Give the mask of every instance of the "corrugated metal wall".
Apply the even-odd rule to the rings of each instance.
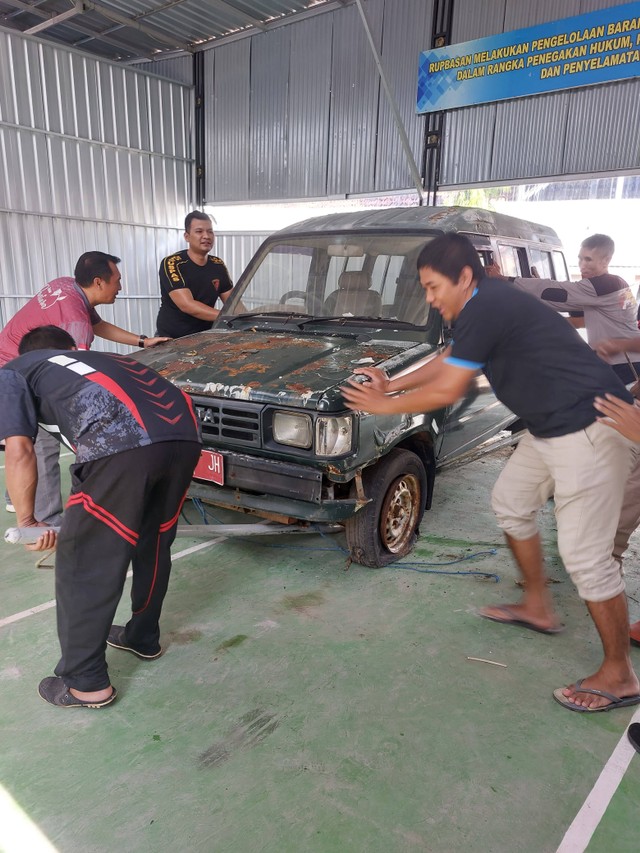
[[[294,199],[374,193],[411,188],[413,182],[355,4],[206,50],[207,87],[206,114],[206,195],[209,202]],[[446,117],[440,177],[441,186],[493,183],[638,169],[640,164],[636,135],[640,109],[640,81],[634,80],[449,111]],[[430,46],[433,0],[366,0],[365,9],[418,164],[421,159],[424,117],[414,114],[418,53]],[[460,42],[616,5],[619,0],[537,0],[455,0],[452,42]]]
[[[241,274],[262,243],[271,232],[244,232],[216,232],[214,252],[224,260],[234,283],[238,280]]]
[[[250,56],[251,40],[247,38],[205,53],[205,85],[207,93],[205,108],[205,128],[207,197],[218,201],[249,199],[249,145],[250,71]]]
[[[183,246],[181,221],[193,202],[192,89],[174,81],[191,82],[192,57],[186,56],[147,64],[173,79],[164,79],[0,29],[0,322],[4,322],[44,281],[72,271],[77,255],[90,248],[102,248],[121,256],[125,287],[114,308],[102,308],[105,319],[139,332],[151,333],[158,303],[157,268],[160,257]],[[372,193],[412,187],[411,177],[355,4],[205,51],[207,201],[295,199]],[[445,186],[542,178],[570,174],[624,171],[639,168],[640,80],[630,81],[451,111],[446,118],[440,183]],[[402,115],[416,161],[420,160],[425,117],[415,115],[417,56],[430,42],[434,0],[366,0],[366,12]],[[559,15],[556,0],[456,0],[452,40],[461,41],[551,20]],[[237,279],[264,234],[219,235],[216,248]],[[615,0],[567,0],[560,11],[564,17],[614,5]]]
[[[190,86],[194,84],[193,73],[193,59],[192,55],[183,55],[170,58],[138,63],[132,66],[135,70],[145,71]]]
[[[287,141],[290,193],[302,197],[323,197],[327,191],[327,168],[329,147],[327,137],[329,123],[332,58],[331,48],[332,40],[333,16],[327,14],[299,24],[291,41],[290,62],[289,99],[287,121],[288,137]]]
[[[384,12],[382,56],[389,83],[396,96],[418,167],[420,167],[424,133],[424,117],[415,115],[418,55],[430,46],[433,9],[433,0],[406,0],[401,3],[386,2]],[[413,183],[407,162],[402,149],[399,135],[387,100],[381,92],[378,129],[375,189],[379,192],[394,188],[412,187]]]
[[[334,14],[332,78],[331,83],[331,106],[329,126],[329,150],[327,195],[370,192],[374,185],[375,171],[377,117],[380,85],[374,60],[356,6],[351,6]],[[384,0],[374,0],[367,4],[367,14],[378,51],[380,46]]]
[[[354,194],[405,188],[412,185],[410,173],[356,5],[352,5],[206,51],[206,201],[294,199]],[[402,115],[416,161],[420,161],[424,118],[415,114],[418,51],[429,45],[433,0],[366,0],[366,13]]]
[[[158,304],[157,270],[160,258],[183,245],[181,222],[193,203],[193,169],[191,155],[192,91],[181,85],[5,30],[0,30],[0,282],[0,323],[4,323],[43,284],[59,275],[70,275],[81,252],[97,248],[121,257],[124,288],[115,305],[98,308],[103,319],[137,332],[152,333]]]
[[[640,147],[637,140],[637,129],[640,125],[640,80],[636,79],[450,111],[446,116],[440,182],[443,187],[477,183],[500,183],[606,172],[623,172],[640,168]],[[452,41],[456,43],[618,5],[618,0],[566,0],[560,5],[553,0],[455,0]]]

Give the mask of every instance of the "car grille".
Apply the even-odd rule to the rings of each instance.
[[[210,438],[216,445],[238,445],[250,447],[259,447],[261,443],[261,405],[228,400],[221,401],[198,398],[192,398],[204,438]]]

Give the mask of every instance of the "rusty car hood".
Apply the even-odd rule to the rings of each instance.
[[[402,354],[411,348],[414,359],[417,349],[427,354],[434,347],[407,341],[359,340],[353,336],[297,334],[268,331],[235,331],[213,330],[173,341],[138,354],[138,358],[188,393],[198,396],[220,397],[325,409],[340,399],[339,388],[357,367],[403,361]]]

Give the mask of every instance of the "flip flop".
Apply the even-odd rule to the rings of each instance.
[[[627,731],[628,738],[631,743],[637,752],[640,753],[640,723],[636,722],[635,723],[631,723]]]
[[[39,685],[38,691],[41,698],[50,704],[57,707],[68,708],[72,708],[83,707],[95,709],[101,708],[110,704],[116,699],[117,693],[116,689],[112,685],[112,692],[110,696],[103,700],[99,701],[86,701],[79,699],[72,694],[65,684],[62,678],[53,676],[44,678]]]
[[[640,704],[640,694],[627,697],[618,697],[606,691],[599,690],[595,688],[587,688],[581,686],[584,679],[579,679],[575,684],[574,688],[575,692],[582,692],[599,696],[606,698],[610,700],[610,704],[594,708],[581,706],[577,705],[569,700],[562,692],[562,688],[556,689],[553,693],[554,699],[562,706],[572,711],[593,713],[598,712],[606,712],[617,708],[628,707],[635,705]]]
[[[496,622],[523,628],[543,634],[558,634],[564,631],[563,625],[551,628],[544,628],[536,625],[526,620],[521,619],[506,605],[498,605],[494,608],[505,615],[505,618],[500,618],[496,616],[491,616],[480,611],[479,615],[483,618]]]

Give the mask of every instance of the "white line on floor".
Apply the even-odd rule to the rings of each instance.
[[[583,853],[586,849],[621,781],[632,759],[637,754],[629,741],[625,730],[617,745],[584,803],[568,829],[556,853]],[[640,722],[640,709],[634,715],[631,722]]]
[[[60,458],[66,457],[74,455],[70,452],[66,452],[64,453],[60,453]],[[5,469],[5,465],[0,465],[0,470],[4,470]]]
[[[0,620],[0,628],[54,607],[56,603],[54,599],[15,614]],[[223,541],[225,537],[221,537],[196,545],[192,546],[177,553],[172,556],[172,562]],[[128,571],[127,577],[131,576],[132,572]]]
[[[29,850],[33,853],[58,853],[57,849],[53,846],[42,832],[4,787],[0,786],[0,849],[6,853],[19,853],[19,851]]]

